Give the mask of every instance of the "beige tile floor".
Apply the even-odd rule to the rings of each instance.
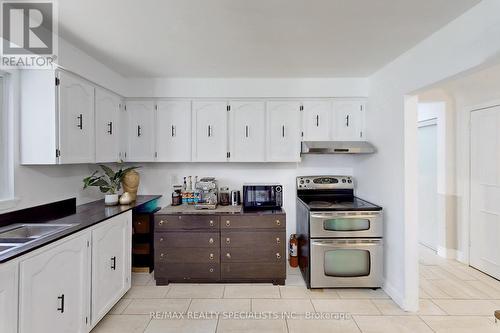
[[[156,333],[253,332],[316,332],[368,333],[413,332],[495,332],[500,333],[500,324],[495,324],[492,316],[494,309],[500,309],[500,282],[476,270],[455,261],[442,259],[430,250],[422,247],[420,251],[420,310],[416,313],[404,312],[381,290],[337,289],[307,290],[298,270],[289,269],[286,286],[273,286],[269,284],[174,284],[157,288],[151,274],[133,274],[133,287],[91,333]],[[240,319],[214,316],[211,312],[258,313],[269,311],[275,313],[290,312],[296,315],[292,318]],[[185,313],[185,319],[150,319],[150,311]],[[205,313],[203,318],[187,318],[188,313]],[[343,319],[331,318],[333,313],[344,313]]]

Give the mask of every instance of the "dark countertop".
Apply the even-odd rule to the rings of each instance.
[[[285,214],[284,209],[276,210],[256,210],[244,211],[241,205],[237,206],[224,206],[218,205],[217,208],[212,210],[208,209],[195,209],[194,205],[184,205],[174,206],[169,205],[165,207],[155,214],[172,214],[176,215],[180,214],[185,215],[268,215]]]
[[[76,207],[76,213],[57,219],[44,221],[38,223],[63,224],[76,224],[76,225],[56,233],[29,243],[18,247],[0,255],[0,263],[3,263],[63,238],[125,212],[145,204],[161,197],[161,195],[138,195],[136,201],[130,205],[105,206],[104,200],[100,200],[81,205]]]

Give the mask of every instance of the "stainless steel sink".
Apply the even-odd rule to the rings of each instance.
[[[1,254],[28,243],[51,235],[76,225],[77,224],[52,224],[41,223],[37,224],[14,224],[0,229],[0,254]]]

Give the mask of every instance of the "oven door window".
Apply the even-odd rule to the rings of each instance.
[[[337,249],[333,250],[329,250],[324,252],[324,273],[326,276],[337,277],[357,277],[368,276],[370,273],[370,252],[366,250],[354,249]]]
[[[274,187],[266,186],[248,186],[246,194],[246,203],[250,206],[269,206],[274,205],[275,201],[275,196]]]
[[[323,226],[324,230],[329,231],[364,231],[370,229],[370,219],[354,218],[334,218],[332,219],[328,219],[323,221]]]

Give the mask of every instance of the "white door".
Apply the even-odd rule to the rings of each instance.
[[[330,136],[333,110],[331,101],[304,101],[303,104],[303,141],[327,141],[331,139]]]
[[[60,83],[58,87],[59,103],[59,137],[60,163],[64,164],[79,163],[90,163],[95,161],[94,120],[94,87],[85,81],[69,74],[64,72],[59,72]]]
[[[193,160],[200,162],[208,162],[227,161],[227,154],[228,150],[227,143],[227,103],[224,101],[208,101],[206,102],[193,102]]]
[[[132,231],[131,222],[131,212],[116,216],[92,231],[92,326],[96,325],[104,316],[125,293],[130,288],[131,266],[131,235]]]
[[[127,161],[134,162],[149,162],[154,161],[156,149],[155,144],[155,105],[153,101],[129,101],[126,103],[126,107],[128,122],[128,146]]]
[[[500,280],[500,170],[500,106],[487,109],[472,112],[471,121],[471,171],[470,178],[471,193],[470,248],[470,265]]]
[[[333,103],[334,117],[332,117],[332,122],[331,128],[333,132],[331,137],[335,140],[344,141],[355,141],[364,140],[363,136],[364,126],[364,115],[365,103],[362,101],[349,101],[334,101]]]
[[[418,208],[419,230],[419,242],[424,245],[434,250],[437,250],[438,223],[437,216],[438,209],[437,204],[438,199],[437,192],[437,125],[435,120],[425,121],[419,123],[418,134]]]
[[[265,126],[266,122],[265,113],[265,103],[257,101],[237,101],[231,102],[229,116],[230,126],[230,161],[235,162],[261,162],[265,161],[265,141],[266,133]]]
[[[267,103],[267,127],[268,131],[267,152],[267,160],[278,162],[296,162],[300,161],[301,124],[300,117],[300,109],[301,103],[297,101],[275,101]]]
[[[19,333],[72,333],[87,332],[90,321],[90,259],[89,234],[87,233],[73,239],[69,240],[35,256],[20,262],[20,296]]]
[[[97,88],[95,92],[95,115],[96,119],[95,123],[96,139],[96,163],[115,162],[120,161],[120,145],[119,128],[120,104],[121,102],[119,97],[103,89]]]
[[[157,161],[172,162],[187,162],[191,160],[191,101],[162,101],[158,103],[156,128],[158,151]]]
[[[18,265],[17,261],[0,264],[0,332],[5,333],[17,333],[18,309]]]

